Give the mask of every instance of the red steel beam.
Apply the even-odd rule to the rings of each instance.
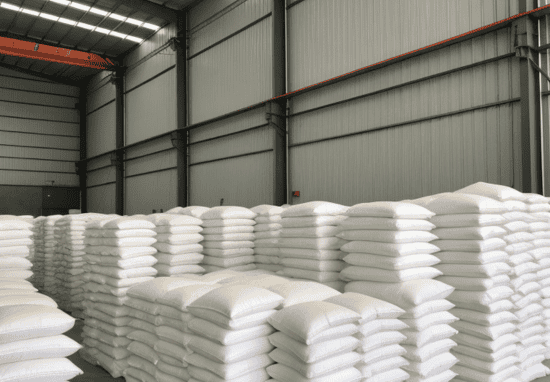
[[[0,54],[22,57],[79,66],[92,68],[102,70],[114,70],[114,64],[111,60],[103,58],[96,54],[84,52],[42,44],[3,37],[0,37]]]

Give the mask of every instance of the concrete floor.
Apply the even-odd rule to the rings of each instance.
[[[77,353],[68,358],[85,373],[71,380],[71,382],[124,382],[125,378],[113,378],[101,367],[92,365],[81,358],[79,354]],[[77,320],[73,329],[66,333],[67,336],[79,343],[83,342],[81,336],[83,324],[83,320]],[[550,376],[549,376],[535,380],[534,382],[550,382]],[[546,366],[550,367],[550,360],[543,362]]]
[[[113,378],[102,368],[91,364],[81,358],[78,352],[69,358],[72,362],[84,372],[84,374],[72,379],[71,382],[124,382],[125,378]],[[82,343],[81,335],[83,326],[83,320],[77,320],[75,326],[68,332],[64,334],[79,343]]]

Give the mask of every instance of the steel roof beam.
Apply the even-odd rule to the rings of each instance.
[[[177,11],[145,0],[119,0],[119,3],[123,4],[127,6],[136,10],[142,11],[156,17],[160,18],[174,24],[178,19]]]

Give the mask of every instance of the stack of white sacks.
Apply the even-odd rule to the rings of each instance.
[[[29,258],[31,250],[33,230],[32,230],[33,224],[19,218],[11,216],[0,216],[0,278],[11,278],[23,280],[31,279],[33,273],[31,270],[32,264]]]
[[[338,224],[347,218],[343,215],[349,207],[338,204],[320,201],[315,201],[288,207],[282,213],[282,228],[279,239],[265,239],[257,240],[256,245],[261,245],[271,240],[280,247],[281,264],[284,268],[279,274],[288,277],[319,282],[342,292],[345,284],[339,279],[340,271],[345,268],[340,247],[346,242],[336,236],[340,231]]]
[[[35,254],[33,262],[33,274],[34,279],[33,284],[38,290],[42,291],[44,288],[44,268],[45,264],[44,241],[44,224],[47,217],[41,216],[35,219],[33,225],[33,240],[34,244]]]
[[[60,235],[56,255],[61,259],[57,265],[58,270],[56,277],[59,281],[57,293],[54,298],[58,303],[61,309],[69,312],[76,318],[84,318],[82,300],[84,291],[82,286],[86,283],[83,279],[84,267],[86,263],[85,254],[84,233],[86,223],[92,220],[105,219],[105,215],[95,214],[74,214],[67,215],[56,221],[55,227],[60,230]]]
[[[502,213],[507,221],[503,226],[506,231],[504,238],[505,244],[504,250],[509,254],[509,264],[512,268],[510,273],[512,293],[510,298],[514,305],[513,311],[518,321],[515,325],[514,333],[519,339],[517,346],[517,365],[521,371],[519,378],[524,382],[528,382],[546,375],[550,370],[540,363],[545,359],[546,348],[543,344],[545,331],[543,324],[543,308],[540,304],[541,298],[539,292],[541,288],[538,282],[540,266],[529,251],[536,249],[534,242],[536,237],[531,231],[531,227],[536,230],[539,223],[545,224],[541,219],[529,213],[526,201],[528,196],[508,187],[480,182],[457,191],[458,194],[473,194],[486,196],[504,205],[508,212]]]
[[[185,215],[195,217],[200,219],[202,214],[210,209],[211,208],[200,206],[191,206],[187,207],[176,207],[165,212],[168,214],[172,214]]]
[[[203,230],[201,226],[202,222],[200,219],[190,216],[184,216],[172,214],[154,214],[147,217],[148,220],[155,224],[156,239],[157,241],[153,246],[158,250],[156,257],[158,261],[154,267],[158,272],[156,277],[178,277],[187,274],[197,274],[204,273],[204,268],[199,265],[204,257],[202,253],[203,248],[200,242],[203,241],[203,236],[199,233]]]
[[[539,277],[538,282],[541,287],[540,294],[542,298],[540,302],[544,309],[543,313],[545,332],[543,336],[545,340],[545,345],[547,349],[545,356],[546,359],[550,359],[550,228],[544,229],[538,229],[532,233],[536,238],[533,242],[535,249],[531,250],[530,253],[540,266],[541,268],[538,272]],[[528,194],[527,200],[529,211],[531,215],[542,219],[543,222],[550,224],[550,206],[548,203],[548,198],[535,194]],[[538,223],[531,223],[530,226],[540,228],[540,222]]]
[[[54,263],[57,251],[57,245],[55,235],[55,222],[63,217],[62,215],[53,215],[47,217],[44,223],[44,293],[51,296],[56,294],[58,285],[58,280],[56,277],[57,269]]]
[[[250,210],[257,214],[255,220],[257,224],[253,227],[255,238],[255,242],[254,253],[256,268],[272,272],[278,272],[284,268],[280,265],[279,246],[273,242],[273,239],[279,238],[282,226],[281,223],[282,218],[281,215],[283,208],[271,205],[259,205]],[[264,242],[258,245],[258,240],[271,239]]]
[[[237,271],[248,271],[257,269],[254,263],[254,238],[253,227],[256,223],[254,219],[257,214],[246,208],[231,206],[218,206],[200,214],[203,230],[201,233],[204,239],[201,243],[204,248],[203,251],[204,257],[201,264],[207,273],[225,269],[229,269]]]
[[[519,340],[514,334],[516,326],[516,317],[510,312],[514,306],[510,299],[514,292],[511,288],[509,274],[511,269],[508,263],[509,256],[504,250],[506,243],[502,238],[508,233],[500,226],[506,221],[502,214],[508,209],[501,203],[483,196],[451,193],[438,195],[419,201],[428,209],[437,214],[431,220],[438,228],[432,232],[441,239],[433,243],[443,250],[435,255],[443,261],[437,266],[444,274],[439,280],[454,287],[455,291],[447,298],[457,307],[450,311],[461,320],[451,325],[460,333],[452,339],[459,343],[452,353],[460,360],[452,370],[459,374],[458,380],[482,382],[493,381],[497,382],[520,376],[517,365],[516,344]]]
[[[195,334],[189,336],[187,346],[192,353],[185,358],[189,364],[188,370],[192,377],[191,381],[231,381],[236,380],[265,381],[269,378],[266,372],[266,368],[273,363],[269,354],[274,348],[268,337],[273,333],[273,328],[268,324],[268,320],[276,311],[283,301],[283,297],[265,289],[249,285],[226,285],[222,287],[217,287],[191,302],[187,308],[192,317],[187,327]]]
[[[437,381],[448,381],[457,375],[449,370],[458,360],[448,351],[457,344],[450,339],[457,331],[448,325],[458,320],[449,311],[454,305],[444,299],[454,290],[450,286],[432,279],[443,274],[433,266],[441,262],[435,255],[440,249],[432,243],[437,237],[430,232],[435,226],[427,220],[435,214],[425,208],[410,203],[400,202],[377,202],[359,204],[352,207],[345,213],[349,217],[340,225],[344,230],[338,236],[351,241],[342,246],[341,250],[349,254],[343,260],[351,266],[342,271],[341,277],[350,283],[346,285],[346,292],[358,292],[392,303],[405,310],[400,321],[389,322],[385,330],[400,330],[407,337],[402,343],[407,351],[400,354],[393,343],[374,350],[376,356],[389,358],[403,355],[410,363],[403,368],[410,374],[412,380],[418,381],[433,377]],[[373,355],[363,354],[367,359]]]
[[[130,354],[126,348],[129,344],[126,336],[136,328],[130,327],[132,320],[123,304],[127,299],[126,293],[131,286],[152,280],[158,271],[153,267],[157,261],[154,256],[157,251],[152,245],[156,242],[154,224],[142,218],[134,217],[111,217],[106,220],[92,221],[86,224],[85,238],[86,250],[86,261],[84,279],[87,283],[84,286],[85,325],[83,331],[84,347],[81,351],[81,356],[89,362],[99,364],[114,377],[120,377],[128,365],[127,359]]]
[[[0,281],[0,380],[5,381],[68,381],[83,372],[66,358],[82,348],[78,343],[63,335],[74,326],[75,319],[58,309],[56,303],[49,297],[36,293],[36,289],[27,281],[14,279],[10,281]]]
[[[125,304],[132,319],[130,325],[134,330],[126,336],[130,342],[127,348],[130,354],[128,361],[129,366],[123,373],[127,381],[175,381],[188,380],[190,376],[186,368],[185,358],[189,353],[185,347],[184,333],[187,327],[179,311],[169,317],[160,314],[162,305],[158,301],[171,291],[186,286],[205,285],[189,275],[184,277],[161,277],[130,288],[127,294],[128,298]],[[168,312],[172,314],[175,309]]]

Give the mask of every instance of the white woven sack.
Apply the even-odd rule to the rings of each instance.
[[[157,249],[152,247],[127,247],[119,248],[121,247],[98,246],[86,246],[85,252],[89,254],[94,254],[108,256],[114,256],[119,257],[122,259],[126,259],[136,257],[149,255],[153,255],[157,253]]]
[[[30,238],[24,238],[22,239],[12,239],[4,240],[0,239],[0,247],[5,247],[24,246],[29,246],[33,244],[33,240]]]
[[[208,248],[204,248],[201,252],[205,255],[223,258],[237,257],[242,256],[248,256],[253,255],[259,248],[236,248],[230,249]]]
[[[437,253],[437,257],[440,259],[443,264],[453,264],[476,265],[482,265],[499,262],[507,262],[510,256],[504,251],[492,251],[479,253],[471,252],[443,251]]]
[[[203,241],[202,244],[205,249],[208,248],[226,249],[247,248],[254,248],[254,241]]]
[[[359,344],[359,340],[350,336],[327,341],[312,345],[306,345],[281,332],[277,332],[270,335],[269,338],[270,342],[276,347],[281,349],[287,353],[299,358],[303,363],[312,363],[324,360],[332,356],[353,351]]]
[[[338,326],[357,322],[360,318],[359,314],[351,310],[335,304],[321,301],[314,301],[299,304],[284,308],[269,318],[269,323],[278,330],[286,334],[298,339],[307,344],[308,340],[324,331]],[[295,317],[302,317],[296,321]]]
[[[402,334],[404,334],[407,338],[400,345],[410,345],[418,347],[422,347],[437,341],[450,338],[458,333],[458,331],[449,325],[445,324],[434,326],[423,331],[417,331],[408,329],[402,330]]]
[[[421,331],[425,330],[432,326],[444,324],[451,324],[459,319],[449,312],[439,312],[427,315],[421,318],[405,319],[401,319],[402,322],[409,326],[409,328],[414,330]]]
[[[316,260],[293,258],[283,258],[279,261],[275,263],[280,264],[286,267],[302,269],[321,272],[339,272],[343,270],[346,266],[344,262],[340,260]]]
[[[395,231],[373,230],[347,230],[335,235],[338,237],[346,240],[355,241],[370,241],[390,243],[401,244],[423,242],[429,242],[438,239],[438,237],[431,233],[426,231]]]
[[[445,276],[466,277],[473,277],[477,278],[486,277],[492,277],[511,274],[512,269],[506,262],[497,262],[483,265],[445,264],[440,264],[433,266],[442,272]]]
[[[29,245],[25,245],[21,246],[0,247],[0,257],[5,256],[27,256],[30,254],[30,250]]]
[[[270,256],[254,254],[254,261],[257,265],[258,263],[262,264],[280,264],[281,262],[278,256],[268,255]]]
[[[202,267],[203,267],[205,272],[208,273],[225,270],[232,270],[245,273],[243,272],[253,271],[257,269],[255,264],[254,263],[250,263],[245,265],[240,265],[224,268],[226,267],[221,267],[213,265],[209,265],[203,264]]]
[[[133,237],[131,238],[86,238],[84,241],[85,244],[89,246],[102,246],[125,247],[143,247],[150,246],[156,243],[158,241],[154,238],[146,237]]]
[[[424,254],[425,255],[414,255],[399,257],[392,257],[368,254],[364,253],[349,253],[343,259],[347,264],[364,267],[380,268],[387,270],[404,270],[419,267],[429,267],[440,263],[440,259],[436,256]]]
[[[430,231],[436,227],[434,224],[426,220],[420,219],[399,219],[375,217],[349,217],[340,224],[343,229],[356,230],[364,229],[367,230],[377,230],[400,231]]]
[[[203,319],[193,318],[188,324],[189,331],[200,336],[204,337],[221,345],[235,345],[258,338],[260,338],[268,336],[275,332],[275,331],[271,325],[265,324],[250,328],[247,329],[234,331],[225,329],[215,324]]]
[[[340,249],[341,246],[347,242],[336,237],[327,237],[325,238],[285,238],[275,239],[278,246],[282,248],[298,248],[307,249],[330,250],[335,250]]]
[[[445,299],[436,299],[424,303],[414,307],[407,310],[400,318],[406,319],[415,318],[421,318],[427,315],[435,313],[447,311],[455,307],[455,305]]]
[[[197,226],[202,224],[202,220],[195,217],[189,216],[182,216],[178,214],[159,213],[155,214],[149,215],[145,218],[156,226],[154,227],[163,226],[178,226],[193,225]]]
[[[190,365],[188,368],[189,373],[192,377],[187,381],[191,382],[214,381],[221,381],[222,379],[217,375],[207,370]],[[241,382],[252,381],[265,382],[270,378],[266,371],[265,367],[247,373],[236,378],[230,381]]]
[[[318,260],[339,260],[345,254],[341,251],[337,250],[318,250],[314,249],[294,248],[279,248],[278,251],[280,257],[298,258]],[[259,248],[256,247],[254,251],[258,252]]]
[[[153,280],[152,280],[130,288],[127,293],[128,296],[154,303],[161,297],[172,290],[183,287],[194,285],[202,285],[206,284],[197,280],[192,280],[185,278],[158,278]]]
[[[322,215],[327,216],[342,215],[347,211],[349,207],[334,203],[321,201],[313,201],[296,205],[295,205],[285,209],[281,214],[282,218],[289,217],[293,217],[316,216]]]
[[[361,354],[362,358],[361,362],[367,364],[371,364],[396,357],[405,355],[406,351],[402,346],[396,344],[390,345],[379,348],[372,351],[368,353]]]
[[[163,264],[171,266],[186,265],[198,264],[204,259],[204,255],[200,253],[191,253],[175,255],[162,253],[159,253],[155,256],[158,261],[158,265]]]
[[[280,215],[284,210],[284,209],[278,206],[263,204],[264,205],[259,205],[252,208],[251,207],[251,211],[257,214],[257,216],[267,216]]]
[[[341,223],[347,219],[347,217],[342,215],[337,215],[331,216],[323,215],[321,216],[314,216],[292,217],[284,217],[279,223],[285,228],[303,228],[325,226],[337,226]]]
[[[266,368],[273,381],[286,381],[307,382],[311,381],[320,382],[338,381],[347,382],[358,382],[362,380],[362,375],[357,369],[352,367],[338,371],[313,379],[306,378],[294,369],[281,364],[276,364]],[[395,382],[399,381],[391,381]]]
[[[51,298],[45,295],[34,293],[32,294],[21,294],[4,296],[0,297],[0,308],[3,309],[9,306],[20,305],[36,305],[57,308],[57,303]]]
[[[197,218],[200,218],[201,214],[209,210],[209,208],[208,207],[198,206],[191,206],[183,208],[181,207],[176,207],[165,212],[168,214],[175,214],[193,216]]]
[[[267,289],[279,295],[284,298],[282,305],[283,308],[306,302],[325,300],[332,297],[340,295],[341,293],[329,287],[313,282],[291,281],[285,281],[287,282],[277,284],[267,287]]]
[[[22,270],[31,269],[33,264],[28,259],[21,257],[0,257],[0,269],[5,270],[11,269]]]
[[[281,229],[280,233],[280,237],[291,238],[316,238],[333,237],[341,232],[341,228],[337,226],[315,226],[317,227],[301,228],[285,228]]]
[[[443,275],[443,272],[433,267],[418,267],[402,270],[390,270],[357,266],[349,266],[343,270],[340,274],[341,279],[345,281],[370,281],[394,283],[426,279],[431,279]]]
[[[106,237],[106,238],[111,237],[121,238],[130,237],[153,237],[157,234],[154,230],[150,229],[130,229],[126,230],[110,229],[87,229],[84,235],[74,236],[72,237],[93,237],[97,238]]]
[[[252,371],[267,367],[268,366],[273,363],[270,357],[266,354],[255,356],[243,361],[230,364],[222,364],[213,361],[197,353],[193,353],[187,357],[187,360],[190,365],[207,370],[218,376],[223,380],[231,380],[250,373]]]
[[[255,233],[260,232],[276,231],[281,229],[282,225],[279,223],[259,223],[254,226],[253,229]]]
[[[0,231],[0,240],[20,239],[25,238],[29,238],[33,236],[33,232],[29,230],[6,230],[4,231]]]
[[[114,219],[108,220],[93,221],[87,224],[85,228],[94,228],[117,229],[154,229],[156,225],[144,219],[133,217],[119,217]]]
[[[459,365],[454,365],[451,370],[455,372],[462,377],[460,379],[456,378],[455,381],[468,381],[491,382],[503,382],[516,375],[520,373],[520,369],[515,366],[506,369],[496,374],[483,373],[483,372]]]
[[[486,314],[479,312],[474,311],[467,309],[456,308],[450,310],[450,313],[459,318],[460,320],[484,326],[495,325],[499,325],[505,323],[513,322],[517,321],[517,318],[512,312],[506,311],[494,314]]]
[[[2,376],[2,381],[9,382],[28,382],[51,381],[62,381],[69,380],[84,373],[66,358],[50,358],[48,359],[41,359],[17,362],[0,365],[0,376]]]
[[[232,226],[224,227],[226,226],[218,227],[213,227],[205,228],[201,231],[203,235],[217,235],[221,234],[240,233],[252,233],[256,230],[257,225],[255,226]]]
[[[481,195],[501,201],[511,200],[528,201],[529,195],[524,194],[510,187],[482,182],[478,182],[476,183],[461,189],[457,190],[456,193]]]
[[[460,360],[458,364],[462,366],[469,367],[491,374],[495,374],[500,372],[518,363],[518,358],[515,354],[504,358],[497,361],[491,362],[483,361],[469,355],[456,353]]]
[[[515,344],[510,345],[506,346],[495,352],[489,352],[473,348],[469,346],[463,345],[458,345],[452,349],[452,352],[460,358],[463,355],[474,357],[479,360],[486,362],[497,362],[508,357],[517,355],[517,348]]]
[[[144,267],[151,267],[159,261],[153,256],[144,256],[127,259],[123,260],[116,257],[103,256],[93,255],[86,255],[85,258],[88,264],[95,265],[100,265],[112,267],[116,267],[122,269],[130,269]]]
[[[423,378],[429,378],[435,376],[444,372],[448,370],[458,362],[458,359],[449,352],[444,352],[444,353],[437,355],[427,362],[412,362],[408,365],[403,366],[403,369],[412,374],[412,376],[417,375]]]
[[[0,219],[0,231],[17,230],[29,230],[34,226],[31,223],[23,221],[19,219],[12,219],[5,217],[7,218]]]
[[[484,339],[493,341],[497,339],[506,334],[513,333],[516,329],[515,325],[511,323],[506,323],[494,326],[486,326],[478,325],[464,321],[459,321],[450,325],[457,330],[462,333],[467,334],[478,337]]]
[[[463,214],[501,214],[509,211],[508,210],[504,203],[495,200],[484,196],[469,194],[462,194],[457,193],[445,195],[430,202],[425,205],[426,208],[438,215]]]
[[[497,226],[485,226],[483,227],[470,227],[448,228],[439,228],[432,231],[432,233],[441,239],[456,240],[485,240],[493,238],[501,238],[507,234],[507,232],[504,228]]]
[[[458,345],[453,340],[449,338],[436,341],[424,346],[420,347],[409,345],[400,345],[408,351],[404,356],[407,359],[413,362],[426,362],[437,355],[442,353],[447,352],[452,348],[456,347]]]
[[[422,254],[431,254],[440,251],[440,248],[431,243],[416,243],[398,244],[377,242],[359,241],[352,241],[340,246],[342,251],[350,253],[354,252],[374,254],[378,255],[395,257]]]
[[[162,242],[174,245],[195,244],[201,242],[205,238],[200,234],[196,233],[194,234],[159,234],[156,236],[157,242]]]
[[[281,223],[282,218],[279,213],[279,215],[260,216],[260,215],[255,218],[255,221],[259,224]]]
[[[158,242],[153,244],[153,247],[160,252],[167,253],[175,255],[190,253],[195,253],[199,252],[199,253],[203,251],[203,246],[200,244],[195,244],[173,245],[166,243],[160,243]]]
[[[37,359],[58,358],[63,358],[68,357],[78,351],[82,346],[73,340],[63,335],[30,339],[0,345],[0,365]]]
[[[188,306],[188,310],[193,314],[196,309],[207,310],[219,313],[233,319],[241,318],[252,314],[275,309],[281,305],[284,299],[280,296],[270,291],[255,287],[243,285],[232,285],[221,288],[217,288],[205,294],[197,299]]]
[[[360,333],[354,335],[355,338],[361,341],[360,346],[355,350],[361,354],[369,353],[376,349],[392,345],[399,344],[407,338],[403,334],[398,331],[387,331],[385,332],[380,332],[366,336],[365,336]]]
[[[503,239],[497,238],[491,238],[493,239],[481,240],[436,240],[430,243],[440,248],[441,251],[452,251],[475,252],[483,252],[499,250],[505,248],[507,243]]]
[[[226,219],[253,219],[258,215],[252,211],[248,209],[243,207],[229,206],[218,206],[210,209],[202,214],[201,215],[201,220]]]
[[[534,223],[529,223],[529,231],[534,233],[535,232],[542,231],[546,231],[550,230],[550,224],[547,222],[532,222]]]
[[[266,336],[253,339],[234,345],[221,345],[202,337],[195,336],[189,341],[188,348],[193,351],[217,362],[228,364],[242,361],[258,355],[269,353],[274,347]]]
[[[274,349],[269,355],[275,362],[289,367],[299,372],[302,376],[310,379],[322,377],[322,376],[332,374],[340,370],[344,370],[358,363],[360,359],[360,355],[354,352],[345,353],[331,357],[328,359],[312,363],[305,363],[301,361],[294,356],[280,349]]]
[[[340,272],[320,271],[316,271],[296,268],[284,267],[282,271],[281,270],[281,275],[291,278],[308,280],[309,281],[315,281],[321,283],[331,282],[340,280]]]
[[[74,326],[75,319],[58,309],[45,306],[31,305],[15,305],[3,307],[0,311],[0,344],[4,344],[19,341],[42,337],[56,336],[66,332]]]
[[[0,290],[9,289],[29,290],[30,291],[36,292],[37,290],[31,283],[25,280],[15,280],[11,281],[0,281]]]
[[[186,225],[182,226],[157,226],[154,231],[158,234],[192,234],[201,233],[204,229],[200,226],[189,225]]]
[[[397,202],[374,202],[372,203],[363,203],[352,206],[345,214],[347,216],[376,217],[402,219],[428,219],[435,215],[435,214],[422,207],[411,203]]]
[[[127,279],[154,276],[158,273],[154,268],[150,267],[143,267],[127,269],[123,269],[117,268],[113,266],[101,266],[89,264],[84,268],[97,274],[119,279]]]
[[[255,220],[251,219],[243,219],[229,218],[227,219],[219,219],[203,220],[202,226],[203,228],[216,227],[221,227],[242,226],[252,226],[256,225]]]
[[[495,287],[502,286],[506,286],[511,281],[509,275],[500,275],[492,278],[480,278],[466,277],[444,276],[439,277],[438,280],[446,284],[451,285],[458,290],[473,291],[483,291],[488,290]]]
[[[232,267],[249,264],[254,262],[254,256],[243,256],[227,258],[223,258],[206,256],[203,260],[202,264],[218,266],[218,267],[227,268]]]
[[[403,309],[408,309],[421,304],[432,300],[445,299],[454,291],[454,288],[439,281],[435,280],[416,280],[400,283],[382,283],[366,281],[352,282],[346,285],[346,292],[355,292],[364,294],[386,301]]]

